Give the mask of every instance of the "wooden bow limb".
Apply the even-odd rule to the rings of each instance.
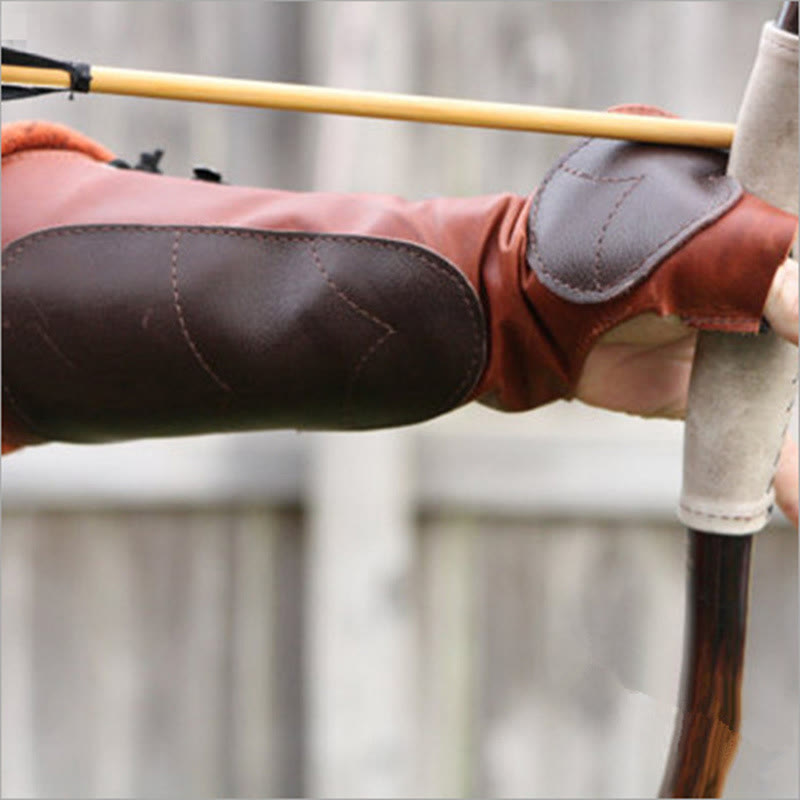
[[[734,124],[659,117],[425,96],[338,89],[315,86],[92,66],[90,92],[233,105],[465,126],[642,141],[652,143],[720,148],[730,148],[734,131]],[[11,85],[40,86],[70,89],[70,75],[63,70],[2,64],[2,82]]]

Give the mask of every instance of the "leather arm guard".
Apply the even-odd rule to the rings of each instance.
[[[94,442],[128,438],[264,428],[361,429],[405,425],[430,418],[475,399],[506,411],[529,409],[572,394],[587,354],[603,332],[646,311],[675,316],[698,328],[755,333],[773,275],[788,254],[797,220],[748,194],[725,173],[726,157],[722,152],[596,140],[584,141],[556,164],[532,197],[505,195],[408,201],[392,196],[298,193],[222,185],[116,168],[111,151],[68,129],[48,123],[16,123],[3,128],[3,448],[50,440]]]

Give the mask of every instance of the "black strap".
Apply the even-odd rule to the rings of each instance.
[[[8,65],[62,70],[67,72],[70,77],[70,84],[69,89],[50,87],[42,87],[11,85],[2,85],[2,100],[12,100],[60,91],[88,93],[90,89],[91,79],[91,68],[89,64],[81,62],[62,61],[14,49],[10,47],[2,46],[2,63]]]

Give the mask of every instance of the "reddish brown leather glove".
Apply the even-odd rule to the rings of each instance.
[[[558,163],[531,198],[504,195],[409,202],[392,196],[308,194],[218,185],[111,167],[112,153],[72,131],[47,123],[17,123],[3,128],[3,447],[50,440],[88,441],[257,428],[347,429],[384,427],[419,422],[475,399],[505,410],[529,409],[572,394],[588,352],[604,331],[645,312],[677,316],[699,328],[757,332],[771,279],[788,252],[798,221],[747,194],[725,172],[723,152],[595,140],[585,141]]]

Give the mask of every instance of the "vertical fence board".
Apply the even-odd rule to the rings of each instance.
[[[420,528],[419,561],[420,626],[419,633],[420,694],[419,736],[421,741],[419,769],[424,792],[439,797],[475,796],[476,792],[476,768],[479,750],[475,703],[476,699],[478,631],[481,625],[475,588],[477,570],[479,525],[466,517],[448,517],[423,520]]]
[[[311,795],[364,796],[377,797],[411,792],[416,752],[413,739],[414,674],[412,578],[413,560],[412,517],[409,503],[407,442],[397,431],[351,437],[333,434],[320,437],[316,444],[309,502],[307,584],[308,791]]]

